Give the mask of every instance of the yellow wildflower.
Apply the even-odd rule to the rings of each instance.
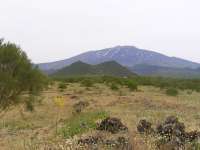
[[[64,97],[62,96],[58,96],[54,98],[54,102],[56,106],[61,107],[63,107],[65,104]]]

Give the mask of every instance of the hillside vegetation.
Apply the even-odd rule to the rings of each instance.
[[[149,76],[160,76],[164,77],[179,78],[200,78],[200,71],[197,67],[197,69],[185,68],[176,68],[168,67],[156,66],[144,64],[140,64],[130,68],[129,69],[134,72],[140,75]]]
[[[102,75],[114,76],[123,77],[133,76],[137,75],[135,74],[130,71],[125,67],[122,66],[114,61],[105,62],[97,65],[91,65],[84,63],[80,61],[78,61],[62,69],[57,71],[56,73],[52,74],[52,76],[57,77],[82,76],[93,76],[91,75],[98,76]]]

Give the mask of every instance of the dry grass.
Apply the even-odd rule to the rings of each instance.
[[[73,105],[79,101],[87,101],[90,105],[83,112],[90,112],[100,110],[108,112],[110,116],[120,118],[125,125],[129,128],[136,150],[149,149],[154,149],[153,141],[152,137],[148,139],[137,134],[136,127],[140,119],[146,119],[150,121],[154,124],[164,120],[168,115],[175,115],[179,117],[179,119],[185,123],[187,129],[192,130],[200,130],[200,93],[193,92],[192,94],[185,91],[180,91],[179,95],[176,97],[167,96],[164,91],[154,87],[139,87],[139,90],[135,92],[131,92],[125,88],[121,88],[117,91],[113,91],[108,87],[101,84],[97,84],[93,87],[87,88],[83,87],[78,84],[71,84],[62,92],[55,86],[42,94],[43,99],[42,104],[37,105],[35,112],[31,113],[26,111],[19,107],[8,112],[0,121],[0,149],[5,150],[23,150],[28,149],[32,150],[39,149],[44,149],[47,147],[59,146],[59,143],[63,142],[67,143],[68,141],[58,134],[56,134],[56,120],[58,120],[58,128],[63,127],[65,121],[73,116],[76,117],[73,113]],[[55,96],[63,96],[65,100],[65,104],[63,108],[59,108],[54,104],[53,100]]]

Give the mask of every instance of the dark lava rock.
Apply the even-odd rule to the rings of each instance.
[[[113,137],[114,136],[104,135],[97,135],[91,136],[81,139],[78,140],[78,143],[82,148],[85,147],[85,149],[90,150],[102,150],[103,147],[108,147],[109,149],[116,150],[133,150],[133,146],[130,141],[129,138],[129,136],[125,135],[117,135],[117,134]]]
[[[140,120],[139,125],[138,123],[137,129],[139,133],[152,133],[154,131],[152,127],[151,128],[152,124],[151,123],[145,120]]]
[[[119,144],[123,144],[128,143],[127,139],[124,137],[118,137],[117,141],[118,141]]]
[[[117,145],[117,141],[113,140],[108,140],[104,141],[104,144],[108,146],[113,147]]]
[[[87,138],[78,140],[78,144],[81,144],[86,145],[84,144],[88,145],[91,145],[96,144],[101,141],[103,140],[99,137],[88,136],[90,137]]]
[[[194,131],[190,132],[186,132],[184,123],[179,122],[178,118],[174,116],[170,116],[166,118],[166,120],[161,124],[157,125],[156,130],[156,132],[153,132],[161,136],[161,139],[157,141],[157,145],[159,149],[174,150],[178,150],[183,149],[186,143],[189,142],[193,142],[198,139],[200,138],[200,132]],[[145,120],[141,120],[137,128],[138,130],[138,132],[143,133],[149,132],[149,130],[153,130],[151,128],[151,123],[150,123]]]
[[[106,140],[104,144],[108,145],[110,147],[114,148],[116,150],[133,150],[133,146],[130,142],[129,139],[126,138],[122,136],[123,137],[119,137],[115,140]]]
[[[164,123],[165,124],[174,124],[178,123],[178,118],[174,116],[171,116],[167,117]]]
[[[118,140],[118,144],[117,148],[120,150],[133,150],[133,146],[129,140],[123,137],[118,137],[117,142]]]
[[[165,136],[172,137],[172,136],[183,137],[185,133],[185,125],[183,123],[179,122],[177,118],[173,116],[170,116],[169,118],[168,116],[163,124],[159,124],[156,129],[157,129],[157,133],[161,135],[161,136]]]
[[[79,97],[75,95],[73,95],[69,98],[73,99],[77,99]]]
[[[200,139],[200,132],[194,131],[190,131],[192,132],[187,132],[185,133],[185,137],[187,141],[191,142],[198,139],[199,137]]]
[[[163,138],[159,139],[156,143],[156,145],[157,145],[159,149],[164,150],[164,149],[167,150],[182,150],[182,147],[183,149],[185,143],[184,138],[175,136],[170,137],[170,139],[167,135],[166,138],[164,135]]]
[[[89,103],[87,102],[81,101],[73,105],[73,107],[76,113],[81,113],[83,109],[87,107],[88,105],[89,107]]]
[[[124,137],[119,137],[115,140],[106,140],[105,143],[107,145],[112,145],[110,146],[115,145],[113,146],[120,145],[124,145],[128,143],[129,143],[127,139]]]
[[[107,118],[101,122],[99,126],[98,125],[97,130],[102,130],[110,132],[114,134],[114,133],[118,133],[120,131],[126,131],[129,129],[124,125],[123,125],[120,119],[116,118],[111,118],[109,117]]]
[[[184,145],[187,141],[191,142],[198,139],[200,136],[200,132],[194,131],[190,132],[186,132],[184,123],[179,122],[177,118],[173,116],[169,116],[171,117],[167,117],[167,118],[163,124],[157,126],[157,133],[164,137],[166,141],[165,145],[170,143],[171,147],[173,145],[176,147],[180,147]],[[172,143],[174,144],[171,144]]]

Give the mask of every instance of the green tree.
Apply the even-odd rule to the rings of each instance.
[[[32,103],[33,99],[32,96],[35,95],[44,88],[47,83],[47,79],[45,75],[41,73],[39,69],[31,63],[31,62],[28,58],[25,52],[22,51],[21,48],[14,44],[9,42],[4,42],[1,38],[0,43],[0,110],[4,110],[10,107],[11,106],[24,102],[26,103],[30,106],[33,102]],[[30,96],[30,98],[25,101],[21,98],[19,100],[19,96],[24,92]]]

